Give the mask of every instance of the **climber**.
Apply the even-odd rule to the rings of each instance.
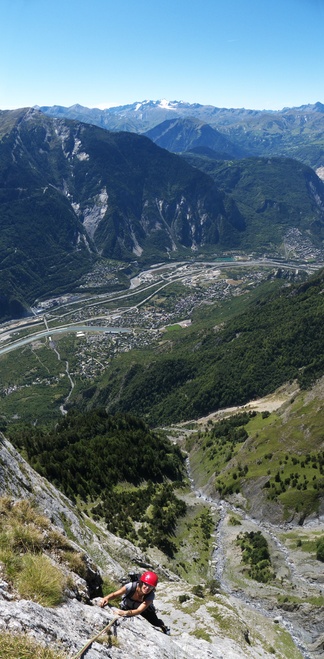
[[[131,582],[127,583],[118,590],[107,595],[100,601],[100,606],[104,607],[108,604],[110,600],[120,596],[122,597],[121,608],[117,610],[118,615],[125,617],[133,617],[137,615],[141,615],[154,626],[160,628],[163,633],[170,634],[170,629],[157,616],[155,608],[153,603],[155,596],[154,592],[158,582],[158,577],[156,573],[150,571],[146,571],[140,576],[138,581]]]

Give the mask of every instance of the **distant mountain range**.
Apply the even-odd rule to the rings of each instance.
[[[195,132],[187,131],[193,150],[186,154],[186,159],[159,147],[146,137],[126,132],[112,132],[80,122],[50,117],[34,108],[0,112],[0,320],[24,314],[24,306],[37,299],[71,291],[86,290],[85,277],[99,260],[116,259],[127,263],[137,261],[144,265],[166,258],[190,258],[198,254],[210,256],[222,254],[226,250],[239,250],[272,255],[285,254],[285,237],[291,229],[298,232],[299,239],[321,249],[324,233],[324,185],[311,168],[288,158],[251,158],[218,162],[220,152],[239,153],[229,140],[201,123],[194,120]],[[196,134],[212,134],[214,149],[197,145]],[[173,130],[176,143],[177,126],[172,121],[166,127],[166,133]]]
[[[242,154],[253,156],[283,156],[295,158],[315,169],[324,166],[324,105],[319,102],[294,108],[285,108],[280,111],[217,108],[212,106],[174,101],[145,101],[102,110],[75,105],[68,108],[60,106],[44,107],[40,108],[44,113],[54,117],[68,118],[93,124],[112,131],[124,130],[139,133],[146,133],[166,121],[185,120],[181,138],[174,139],[174,130],[163,135],[163,147],[178,152],[180,145],[183,151],[190,149],[193,141],[192,132],[195,126],[195,120],[202,124],[207,124],[213,129],[220,132],[232,147],[225,148],[225,141],[220,149],[213,147],[214,133],[205,129],[203,137],[198,126],[199,146],[205,146],[225,153],[231,157]],[[155,133],[148,135],[161,146],[161,132],[166,129],[162,127]],[[188,121],[193,121],[192,131],[188,131]],[[181,122],[177,126],[179,136]]]

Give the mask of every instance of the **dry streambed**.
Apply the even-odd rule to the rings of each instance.
[[[222,514],[217,531],[217,548],[215,554],[215,572],[225,591],[250,606],[271,616],[274,621],[283,625],[291,634],[304,657],[323,657],[324,625],[323,611],[324,597],[324,585],[323,564],[316,560],[315,552],[307,553],[297,547],[296,538],[301,534],[309,542],[311,538],[316,538],[320,532],[320,525],[296,530],[278,528],[270,524],[251,519],[239,509],[222,502],[221,507]],[[241,548],[237,544],[238,533],[261,531],[268,543],[275,579],[267,584],[259,583],[248,576],[246,567],[242,562]],[[237,523],[233,525],[234,518]]]

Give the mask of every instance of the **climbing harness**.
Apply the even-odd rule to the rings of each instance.
[[[95,636],[89,640],[78,653],[71,658],[74,659],[81,659],[86,650],[103,634],[109,631],[109,629],[121,618],[117,615],[110,623]]]

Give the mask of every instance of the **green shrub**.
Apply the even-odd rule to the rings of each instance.
[[[266,539],[262,535],[260,531],[255,532],[246,532],[237,536],[236,544],[240,546],[242,551],[242,562],[249,565],[248,573],[250,577],[262,583],[268,583],[274,576],[271,565],[270,555]]]
[[[192,593],[198,597],[203,598],[204,598],[204,590],[202,585],[194,585],[192,589]]]
[[[194,636],[198,639],[200,640],[201,639],[211,643],[211,638],[207,631],[203,629],[196,629],[193,631],[189,633]]]
[[[208,581],[207,586],[209,590],[209,592],[213,595],[220,592],[221,590],[221,585],[219,580],[214,578]]]
[[[187,594],[181,594],[183,595],[179,595],[178,599],[181,604],[185,602],[190,600],[190,596]]]

